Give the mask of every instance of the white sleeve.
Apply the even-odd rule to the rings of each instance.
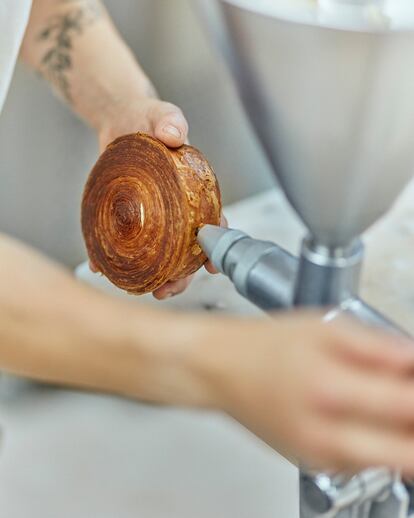
[[[31,5],[31,0],[1,0],[0,3],[0,112],[1,112],[8,90],[19,51],[29,17]]]

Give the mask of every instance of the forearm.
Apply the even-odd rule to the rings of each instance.
[[[414,390],[411,379],[414,363],[412,344],[356,327],[327,325],[319,321],[319,317],[300,315],[260,320],[236,320],[215,316],[214,321],[195,315],[178,315],[151,310],[109,298],[77,282],[62,269],[12,240],[0,235],[0,369],[45,381],[120,394],[152,402],[209,407],[223,410],[244,424],[271,445],[298,456],[307,465],[325,468],[353,470],[375,465],[385,465],[413,476],[414,458],[406,453],[412,450],[412,436],[406,432],[413,423],[412,403]],[[378,397],[385,403],[378,406]]]
[[[57,92],[72,105],[73,109],[94,128],[98,130],[124,106],[142,96],[155,95],[153,87],[145,74],[117,32],[103,6],[99,0],[34,0],[29,24],[21,50],[22,59],[52,83]]]
[[[202,385],[196,379],[196,374],[192,367],[192,325],[196,325],[196,319],[183,322],[180,317],[159,311],[154,311],[110,298],[77,282],[63,269],[8,238],[0,235],[0,250],[1,264],[8,266],[0,268],[0,369],[39,380],[122,394],[145,400],[163,403],[209,404],[204,398]]]

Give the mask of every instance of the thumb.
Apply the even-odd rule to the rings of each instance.
[[[184,144],[187,138],[188,132],[188,124],[181,110],[176,106],[169,103],[161,102],[154,107],[150,116],[154,132],[154,136],[170,147],[178,147]]]

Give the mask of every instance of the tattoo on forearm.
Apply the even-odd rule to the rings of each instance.
[[[83,33],[85,29],[102,16],[102,9],[98,0],[60,0],[60,4],[68,5],[68,10],[62,12],[50,18],[49,19],[44,29],[39,33],[38,38],[40,42],[47,43],[48,47],[41,60],[39,71],[41,75],[45,77],[53,83],[68,102],[72,101],[68,74],[72,68],[72,50],[74,37]]]

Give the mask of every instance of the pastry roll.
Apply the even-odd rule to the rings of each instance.
[[[170,149],[161,142],[145,134],[138,133],[122,136],[111,143],[101,156],[91,172],[84,190],[81,215],[82,230],[91,264],[118,287],[132,294],[142,294],[156,290],[167,282],[184,278],[199,269],[207,259],[196,240],[198,230],[205,224],[220,225],[221,199],[218,183],[214,173],[204,156],[194,147],[185,145],[177,149]]]

